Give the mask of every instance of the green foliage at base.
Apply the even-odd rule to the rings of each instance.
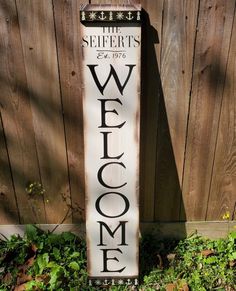
[[[25,235],[22,239],[18,236],[12,236],[10,240],[5,241],[1,241],[0,248],[0,290],[12,290],[13,285],[16,290],[55,290],[59,291],[72,290],[86,290],[87,286],[86,261],[85,248],[86,250],[85,242],[73,234],[68,232],[57,234],[43,232],[32,225],[28,225],[26,231]]]
[[[147,236],[142,239],[140,248],[141,278],[142,283],[137,290],[133,287],[109,287],[112,291],[133,290],[147,291],[158,290],[181,290],[185,291],[190,290],[198,291],[209,290],[219,290],[231,291],[236,290],[236,232],[232,232],[226,239],[211,240],[203,238],[195,234],[186,239],[179,241],[172,240],[162,241],[155,241],[152,236]],[[15,235],[8,240],[0,240],[0,291],[10,290],[19,291],[26,290],[30,291],[37,290],[74,291],[78,290],[85,291],[102,290],[102,289],[87,287],[86,258],[86,246],[84,240],[68,232],[57,234],[42,231],[34,226],[28,225],[23,238]]]
[[[184,240],[178,242],[175,248],[168,253],[164,247],[159,254],[159,258],[163,258],[163,262],[159,263],[159,267],[152,270],[149,274],[144,276],[143,290],[147,291],[156,290],[194,290],[198,291],[213,290],[223,290],[230,291],[236,290],[236,232],[232,232],[226,239],[211,240],[203,238],[195,234]]]

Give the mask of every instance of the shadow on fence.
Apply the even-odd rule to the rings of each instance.
[[[165,104],[165,99],[163,93],[160,75],[155,48],[155,44],[159,43],[158,31],[150,24],[149,16],[146,11],[143,11],[144,22],[142,29],[142,74],[141,78],[142,82],[141,107],[141,173],[140,177],[141,181],[141,218],[145,221],[180,221],[180,211],[183,206],[183,199],[174,156]],[[154,201],[147,200],[147,195],[153,197]],[[181,219],[185,222],[185,213]]]

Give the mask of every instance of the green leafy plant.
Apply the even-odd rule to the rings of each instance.
[[[73,290],[73,288],[80,288],[77,290],[86,290],[87,284],[85,246],[85,242],[73,234],[67,232],[60,234],[49,233],[43,232],[34,226],[30,225],[26,227],[25,235],[23,238],[16,236],[11,237],[11,239],[6,241],[1,241],[0,248],[0,268],[2,272],[0,274],[0,290],[12,290],[12,287],[22,290]]]
[[[142,291],[163,290],[171,291],[178,290],[186,291],[190,290],[197,291],[212,290],[231,291],[236,290],[236,232],[232,232],[226,239],[211,240],[203,238],[195,234],[181,241],[171,240],[157,241],[151,236],[145,236],[141,241],[140,251],[141,271],[141,278],[142,283],[138,288],[122,286],[110,286],[110,291],[138,290]],[[69,232],[58,234],[43,231],[32,225],[27,225],[24,237],[14,235],[10,239],[0,240],[0,291],[5,291],[9,290],[20,291],[24,290],[29,291],[37,290],[64,291],[95,291],[99,289],[88,287],[87,281],[86,264],[86,246],[84,240]]]
[[[203,238],[195,234],[186,239],[179,242],[172,252],[174,253],[166,255],[167,260],[166,265],[161,268],[156,268],[148,275],[144,276],[144,290],[197,290],[201,291],[208,290],[222,290],[231,291],[236,290],[236,253],[236,232],[232,232],[226,239],[211,240]]]

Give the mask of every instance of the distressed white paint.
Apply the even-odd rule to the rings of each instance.
[[[93,25],[87,26],[82,24],[82,36],[87,41],[82,41],[83,59],[83,82],[84,92],[83,96],[85,155],[86,192],[86,227],[88,250],[88,268],[89,276],[93,278],[103,277],[108,278],[130,278],[138,276],[139,204],[138,200],[139,188],[139,133],[140,111],[140,51],[141,29],[138,25],[128,24],[111,29],[107,23],[105,27]],[[102,94],[96,84],[88,65],[98,65],[94,68],[99,81],[102,85],[106,82],[112,65],[121,83],[123,85],[131,68],[126,65],[134,65],[122,96],[112,75]],[[121,221],[125,224],[125,245],[120,245],[124,236],[122,237],[121,227],[115,232],[113,237],[108,233],[107,229],[103,227],[103,246],[100,245],[101,230],[98,221],[105,223],[111,231],[115,230]],[[121,194],[111,194],[102,196],[100,206],[101,211],[108,216],[117,216],[124,212],[128,200],[129,206],[128,211],[119,217],[108,218],[101,214],[95,206],[100,196],[108,192],[117,192]],[[123,163],[107,165],[102,173],[102,180],[109,186],[125,185],[116,189],[111,189],[100,183],[98,177],[98,171],[108,162]],[[117,113],[111,112],[101,113],[102,99],[118,99],[120,101],[106,101],[106,110],[116,110]],[[108,157],[104,158],[104,136],[102,132],[109,132],[107,147]],[[120,128],[113,128],[105,127],[101,128],[101,115],[105,115],[105,124],[114,126],[126,123]],[[108,254],[106,262],[104,267],[104,253]],[[112,251],[104,251],[104,249],[116,249]],[[127,198],[125,201],[122,195]]]

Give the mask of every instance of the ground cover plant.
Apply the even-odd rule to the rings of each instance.
[[[159,261],[158,266],[144,277],[143,290],[147,291],[156,290],[181,290],[185,291],[190,290],[198,291],[211,290],[229,291],[236,290],[236,232],[232,232],[226,239],[211,240],[203,238],[195,234],[176,243],[175,247],[172,242],[174,241],[168,242],[157,245],[158,247],[156,251]]]
[[[149,291],[156,290],[181,290],[185,291],[190,290],[200,291],[207,290],[222,290],[229,291],[236,290],[236,232],[232,232],[226,239],[211,240],[203,238],[195,234],[181,241],[169,240],[161,241],[157,241],[151,236],[146,236],[141,240],[140,251],[140,257],[141,273],[140,277],[141,285],[136,289],[130,286],[110,287],[112,291],[132,290]],[[83,291],[108,290],[101,288],[92,288],[87,286],[86,259],[86,248],[85,241],[71,233],[56,234],[48,232],[44,232],[32,225],[28,225],[25,234],[23,238],[15,235],[8,239],[2,239],[0,242],[0,291],[11,290],[17,291],[26,290],[37,290],[74,291],[79,290]]]

